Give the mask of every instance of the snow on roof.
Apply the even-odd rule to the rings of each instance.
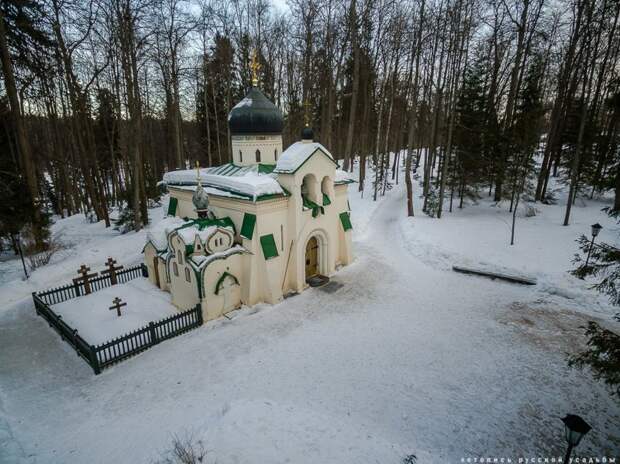
[[[167,237],[171,232],[185,224],[186,221],[178,217],[169,216],[156,223],[148,232],[147,236],[147,240],[153,243],[156,249],[161,251],[167,249]]]
[[[338,184],[341,183],[348,183],[355,182],[346,171],[340,169],[336,169],[336,171],[334,183]]]
[[[186,245],[194,245],[196,235],[204,242],[219,229],[228,229],[234,233],[234,225],[228,216],[224,218],[216,219],[193,219],[184,222],[181,226],[176,228],[177,234]]]
[[[245,253],[248,251],[242,246],[237,244],[229,249],[219,252],[204,256],[205,255],[194,255],[190,258],[190,262],[194,265],[197,270],[200,270],[205,267],[210,263],[218,259],[223,259],[231,255],[239,253]]]
[[[190,227],[184,228],[177,230],[179,236],[183,242],[187,245],[193,245],[195,241],[195,237],[198,236],[202,242],[209,238],[212,234],[216,232],[219,226],[209,226],[202,230],[195,226]]]
[[[317,142],[305,142],[299,141],[294,143],[286,149],[278,159],[274,172],[279,173],[293,173],[309,158],[318,150],[319,150],[326,154],[329,158],[333,160],[333,156],[331,154],[324,146]]]
[[[284,191],[272,174],[262,173],[263,168],[259,165],[243,167],[228,164],[222,166],[203,169],[200,169],[200,178],[203,185],[249,197],[254,200],[263,195],[284,194]],[[178,170],[165,173],[163,179],[164,184],[176,186],[188,185],[197,186],[196,170]],[[219,194],[219,192],[211,192],[215,194]]]

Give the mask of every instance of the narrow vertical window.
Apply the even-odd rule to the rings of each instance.
[[[259,163],[261,162],[261,155],[260,150],[256,150],[256,162]]]
[[[243,157],[242,152],[243,151],[239,150],[239,155],[240,163],[244,162],[243,161]]]
[[[178,270],[178,266],[176,262],[174,262],[173,265],[173,271],[175,276],[178,277],[179,275]]]
[[[283,229],[283,225],[281,225],[281,251],[284,251],[284,246]]]
[[[278,158],[278,151],[276,148],[274,151],[274,158],[276,162]]]
[[[185,277],[187,282],[191,282],[190,271],[188,268],[185,268]]]
[[[177,253],[178,255],[178,260],[179,264],[183,264],[183,256],[181,250],[179,249]]]

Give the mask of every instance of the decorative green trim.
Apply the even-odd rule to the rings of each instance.
[[[249,213],[244,213],[243,221],[240,234],[241,236],[250,240],[253,238],[253,234],[256,221],[256,215]]]
[[[236,284],[239,285],[239,282],[237,278],[233,275],[227,272],[224,272],[218,280],[216,284],[215,290],[214,294],[218,295],[221,288],[221,286],[225,278],[228,276],[232,277]]]
[[[325,157],[333,163],[335,164],[336,168],[340,168],[337,162],[326,153],[321,148],[317,147],[297,168],[292,171],[275,170],[274,172],[284,174],[293,174],[299,170],[302,166],[318,152],[322,153]]]
[[[274,238],[272,234],[268,234],[260,237],[260,241],[263,253],[265,259],[268,260],[272,258],[278,257],[277,249]]]
[[[167,214],[169,216],[175,216],[178,204],[178,199],[175,197],[170,197]]]
[[[315,203],[307,198],[306,196],[302,194],[303,206],[304,207],[312,210],[312,217],[315,218],[320,214],[324,214],[324,208]]]
[[[326,206],[331,204],[331,201],[327,194],[323,193],[323,206]]]
[[[339,215],[343,228],[345,232],[352,229],[352,225],[350,219],[349,213],[348,212],[344,212]]]

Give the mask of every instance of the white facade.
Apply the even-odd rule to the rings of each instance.
[[[349,264],[353,258],[347,184],[351,182],[325,147],[310,140],[295,143],[282,153],[282,135],[264,134],[232,135],[233,163],[199,171],[175,171],[164,176],[170,195],[169,216],[157,232],[152,233],[144,250],[150,281],[172,294],[172,302],[183,311],[201,304],[205,321],[216,318],[242,305],[253,305],[260,302],[277,303],[287,294],[300,292],[309,286],[308,281],[332,276],[340,266]],[[198,218],[193,201],[198,197],[204,198],[205,191],[208,196],[208,213]],[[248,116],[250,101],[243,106],[243,118]]]
[[[245,166],[254,165],[259,163],[266,164],[275,164],[282,153],[282,135],[233,135],[231,138],[232,155],[234,164],[241,166]]]

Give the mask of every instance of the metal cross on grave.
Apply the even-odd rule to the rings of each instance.
[[[108,309],[111,310],[117,309],[116,310],[119,317],[121,316],[121,307],[126,306],[127,306],[127,303],[122,301],[119,297],[115,297],[113,301],[113,305]]]
[[[77,272],[82,276],[73,279],[74,284],[78,287],[80,282],[83,282],[85,294],[91,294],[90,278],[91,279],[97,276],[97,272],[89,274],[90,268],[83,264],[82,264],[80,268]],[[77,290],[79,287],[75,289]]]
[[[103,264],[109,267],[105,270],[101,271],[101,274],[105,275],[109,275],[111,283],[111,285],[115,285],[118,283],[117,278],[117,271],[122,270],[123,266],[122,265],[116,266],[117,261],[110,257],[109,257],[106,263]]]

